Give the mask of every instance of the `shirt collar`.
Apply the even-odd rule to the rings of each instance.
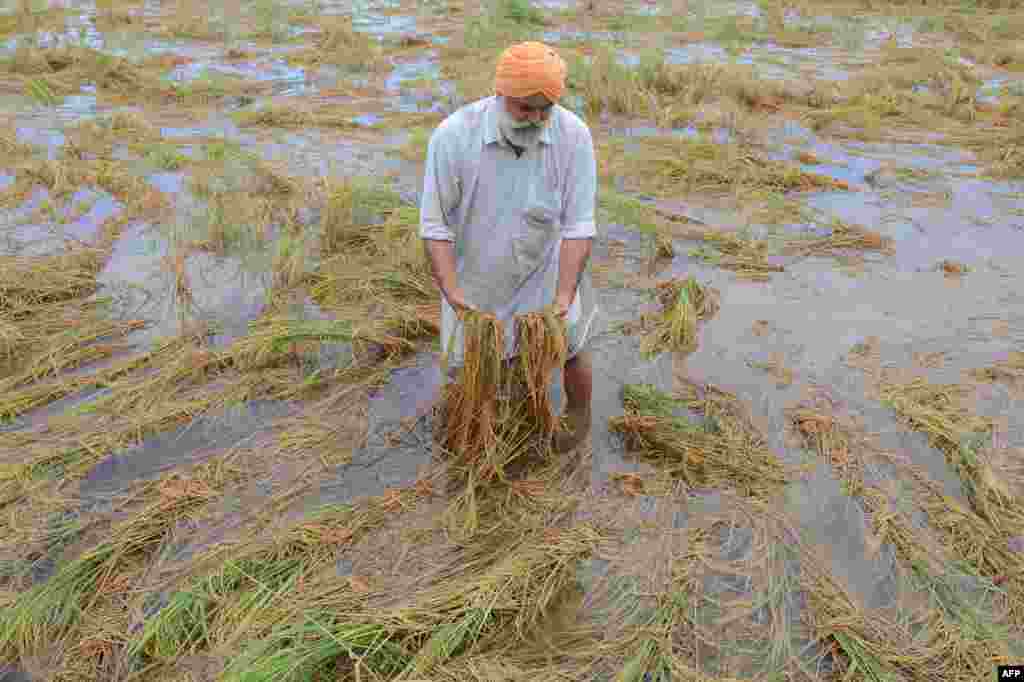
[[[500,134],[498,124],[498,112],[497,107],[501,105],[498,95],[492,95],[487,102],[485,109],[484,141],[485,145],[494,143],[505,144],[505,140]],[[538,138],[540,142],[551,145],[552,141],[551,131],[554,124],[554,116],[558,107],[557,103],[554,107],[547,125],[542,130]]]

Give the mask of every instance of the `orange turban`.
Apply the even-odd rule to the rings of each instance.
[[[545,44],[537,42],[525,42],[510,46],[502,54],[496,67],[495,91],[498,95],[521,98],[542,94],[551,102],[557,102],[565,91],[566,64],[554,50]]]

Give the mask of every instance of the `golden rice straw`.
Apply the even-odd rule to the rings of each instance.
[[[497,390],[505,385],[503,361],[505,346],[505,336],[502,322],[492,314],[468,311],[463,315],[464,343],[464,365],[459,369],[456,383],[446,386],[441,408],[441,416],[443,427],[441,443],[448,452],[473,459],[492,454],[497,444],[496,428],[497,424]],[[442,360],[442,372],[447,376],[447,355]]]
[[[514,365],[526,383],[528,413],[534,424],[538,426],[543,436],[549,438],[559,427],[559,420],[550,403],[548,388],[552,373],[564,365],[567,352],[567,342],[562,322],[551,307],[543,311],[530,313],[517,317],[515,321],[518,354]]]

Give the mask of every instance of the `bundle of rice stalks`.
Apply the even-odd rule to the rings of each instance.
[[[623,399],[626,415],[610,419],[610,429],[627,435],[627,447],[649,458],[691,486],[700,488],[722,486],[734,487],[747,496],[766,497],[786,483],[790,477],[778,460],[757,435],[726,404],[728,394],[710,395],[703,400],[683,400],[675,399],[649,385],[627,385],[623,390]],[[684,417],[671,416],[670,408],[689,408],[699,410],[707,420],[706,426],[697,426]]]
[[[719,292],[710,286],[701,286],[693,276],[683,279],[677,278],[657,285],[655,295],[662,307],[662,312],[656,321],[654,330],[644,338],[641,347],[642,354],[648,358],[666,350],[688,354],[696,350],[698,322],[705,322],[717,314],[719,307]]]
[[[1014,498],[1005,484],[994,471],[981,450],[982,443],[990,439],[992,420],[973,415],[961,404],[967,390],[959,385],[931,385],[922,379],[917,379],[907,384],[886,384],[881,387],[881,400],[891,408],[911,427],[926,434],[933,445],[944,453],[963,483],[968,500],[975,511],[997,527],[1007,531],[1014,530],[1024,531],[1024,507],[1019,500]]]
[[[1024,380],[1024,352],[1016,351],[1010,351],[1007,360],[985,368],[971,370],[970,375],[977,380],[990,382],[999,381],[1013,382]]]
[[[962,586],[970,576],[955,568],[944,552],[931,546],[927,539],[923,538],[906,514],[893,508],[888,497],[882,490],[873,487],[864,489],[861,498],[870,515],[874,532],[880,541],[892,543],[899,557],[912,572],[918,585],[925,593],[936,610],[930,617],[928,627],[933,633],[933,645],[938,652],[933,663],[936,668],[947,667],[949,679],[966,680],[976,679],[986,671],[1010,658],[1008,644],[1010,636],[1005,626],[996,623],[988,598],[979,602],[976,596],[965,592]]]
[[[341,257],[337,257],[322,265],[315,276],[316,282],[311,291],[314,300],[330,307],[349,308],[353,305],[392,302],[399,304],[422,303],[438,300],[438,291],[429,273],[410,269],[401,265],[386,270],[379,261],[372,263],[367,261],[357,262],[347,259],[345,264],[340,263]]]
[[[836,252],[847,250],[870,250],[891,253],[893,248],[893,240],[878,233],[860,226],[847,223],[838,219],[833,222],[829,236],[816,238],[791,240],[783,249],[788,253],[806,256],[815,256],[832,255]]]
[[[384,322],[387,328],[396,336],[407,339],[432,338],[438,338],[441,330],[440,306],[437,302],[410,306],[399,304],[392,306]]]
[[[494,315],[469,310],[462,318],[464,337],[464,364],[459,368],[456,382],[446,385],[439,416],[441,424],[440,443],[448,452],[472,459],[492,455],[497,445],[497,390],[506,383],[504,362],[505,340],[504,325]],[[442,374],[447,375],[447,355],[442,360]]]
[[[563,322],[557,316],[553,308],[518,316],[515,320],[517,357],[514,366],[527,391],[528,414],[543,438],[549,438],[559,428],[558,418],[550,403],[549,385],[553,372],[563,367],[568,349]]]
[[[79,623],[83,613],[104,596],[101,586],[113,578],[134,560],[151,555],[161,544],[178,521],[214,497],[217,492],[202,478],[186,478],[179,475],[165,477],[157,486],[158,500],[144,508],[134,517],[113,530],[111,539],[66,565],[55,576],[21,596],[12,608],[0,615],[0,655],[11,657],[28,657],[49,649]]]
[[[134,413],[143,414],[181,396],[185,392],[203,385],[216,378],[223,376],[233,367],[230,354],[226,351],[217,352],[208,349],[201,340],[190,337],[172,339],[157,346],[148,358],[150,362],[160,360],[156,370],[137,377],[129,376],[137,368],[132,360],[127,360],[125,364],[111,369],[120,371],[109,387],[110,392],[91,403],[88,409],[92,413],[116,416]]]

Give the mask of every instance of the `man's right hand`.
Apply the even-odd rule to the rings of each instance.
[[[446,298],[449,304],[453,309],[458,319],[462,319],[466,311],[475,310],[465,299],[465,295],[460,287],[455,287]]]

